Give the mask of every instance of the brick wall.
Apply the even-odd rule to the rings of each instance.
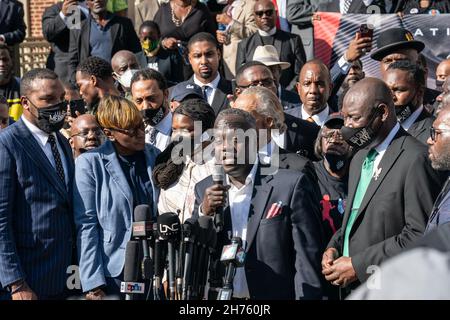
[[[27,27],[32,31],[28,34],[32,37],[42,37],[42,15],[45,9],[50,6],[59,1],[57,0],[29,0],[29,10],[30,26]]]

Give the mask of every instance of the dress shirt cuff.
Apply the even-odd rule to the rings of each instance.
[[[59,13],[60,18],[63,20],[63,21],[66,26],[68,26],[68,20],[69,16],[65,16],[62,12],[61,10]]]
[[[347,61],[344,54],[338,61],[338,65],[340,69],[342,74],[347,74],[351,66],[351,63]]]
[[[199,207],[198,211],[199,215],[199,217],[205,216],[207,215],[203,214],[202,209],[202,203]]]

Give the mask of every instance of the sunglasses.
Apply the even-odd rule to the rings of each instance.
[[[264,13],[267,16],[271,17],[274,14],[275,10],[271,9],[263,11],[255,11],[255,15],[259,17],[263,17]]]
[[[143,124],[135,128],[129,129],[111,128],[106,128],[113,131],[116,131],[129,136],[132,137],[137,136],[137,135],[139,131],[144,132],[145,132],[145,125]]]
[[[263,80],[253,82],[248,85],[237,85],[237,87],[243,90],[249,88],[253,87],[260,86],[267,88],[271,87],[270,86],[274,85],[274,81],[271,79],[261,79]]]
[[[450,131],[450,129],[437,129],[433,127],[431,127],[430,130],[430,137],[433,142],[436,142],[436,139],[437,135],[441,134],[442,132],[446,132]]]

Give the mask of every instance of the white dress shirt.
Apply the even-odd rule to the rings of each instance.
[[[375,175],[375,172],[380,169],[378,167],[388,147],[391,143],[395,136],[398,132],[400,128],[400,124],[398,122],[385,139],[385,140],[375,147],[375,149],[378,153],[374,161],[373,172]]]
[[[410,117],[409,117],[402,123],[401,124],[404,130],[405,129],[407,132],[409,129],[414,123],[418,118],[423,110],[423,105],[416,110],[412,113]]]
[[[322,127],[326,120],[328,119],[330,110],[328,104],[327,105],[321,112],[312,116],[309,115],[305,110],[303,105],[302,103],[301,112],[301,116],[303,120],[307,120],[309,117],[313,117],[312,118],[316,124]]]
[[[172,125],[172,113],[169,111],[167,115],[154,127],[157,131],[156,136],[156,143],[153,145],[158,148],[162,153],[171,141]],[[145,132],[145,142],[150,144],[150,131],[153,126],[147,125]]]
[[[217,88],[221,78],[219,73],[218,73],[215,79],[211,82],[207,84],[205,84],[201,82],[197,79],[195,75],[193,77],[194,83],[198,85],[199,87],[203,89],[203,86],[208,86],[213,89],[209,89],[207,92],[207,101],[209,105],[212,105]]]
[[[231,183],[227,174],[226,179],[227,184],[231,186],[228,192],[228,196],[231,216],[232,224],[232,237],[240,237],[242,240],[243,246],[246,250],[247,240],[247,230],[249,211],[250,209],[255,177],[258,165],[258,161],[256,161],[247,177],[246,176],[245,185],[240,188],[238,188]],[[237,268],[233,283],[233,297],[238,298],[250,298],[246,276],[244,267],[241,268]]]
[[[230,209],[232,224],[232,232],[228,235],[230,239],[233,237],[240,237],[242,240],[243,248],[247,251],[247,229],[249,213],[253,191],[256,173],[258,166],[258,160],[257,160],[246,178],[245,183],[240,189],[231,183],[227,174],[225,180],[226,184],[231,186],[228,192],[228,201]],[[233,297],[238,298],[250,298],[246,276],[244,267],[241,268],[236,268],[236,272],[233,283]],[[199,208],[199,216],[203,216],[202,209],[202,205]]]
[[[49,161],[52,167],[55,168],[56,173],[56,166],[54,157],[52,152],[50,143],[48,143],[49,134],[46,133],[30,122],[23,116],[20,117],[25,125],[30,131]],[[57,143],[57,148],[63,165],[66,187],[67,187],[69,183],[69,178],[67,160],[64,153],[63,149],[59,142],[57,138],[56,133],[52,133],[54,136]]]
[[[274,28],[273,28],[267,32],[260,29],[257,29],[260,36],[264,37],[276,35],[275,34],[277,30],[275,26]]]

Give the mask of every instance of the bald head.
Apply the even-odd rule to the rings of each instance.
[[[394,105],[393,101],[392,94],[389,88],[382,80],[375,78],[370,78],[370,77],[361,80],[348,90],[345,96],[343,104],[349,106],[356,103],[356,104],[361,105],[362,108],[371,109],[378,107],[379,104],[382,103],[386,105],[390,113],[396,114],[395,113]]]
[[[330,95],[332,87],[330,75],[328,68],[320,59],[314,59],[307,62],[301,69],[297,86],[297,91],[303,104],[304,110],[311,116],[319,113],[325,109],[327,105],[327,101]]]
[[[441,61],[436,70],[436,80],[441,81],[445,81],[450,74],[450,59],[448,59]]]
[[[126,50],[121,50],[116,53],[112,58],[111,62],[112,68],[115,73],[120,76],[126,71],[129,69],[140,69],[140,66],[135,55],[130,51]]]
[[[74,119],[71,128],[71,137],[69,141],[73,150],[74,158],[78,157],[81,153],[95,148],[101,145],[103,141],[103,136],[102,131],[94,115],[88,114],[83,114]]]

